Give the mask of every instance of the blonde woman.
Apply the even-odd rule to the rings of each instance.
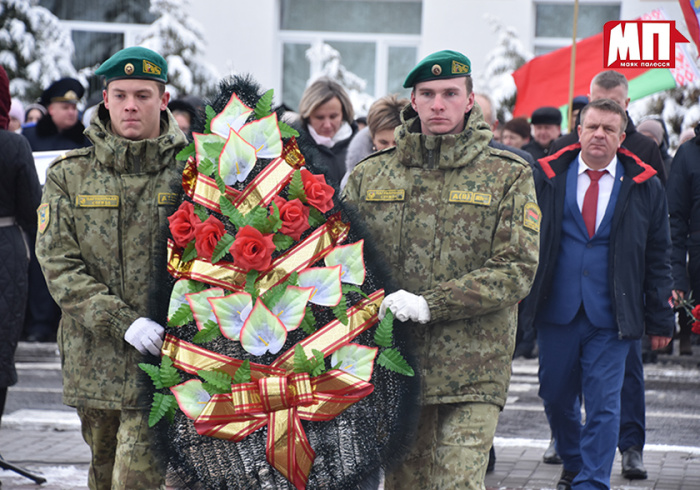
[[[338,185],[345,173],[345,159],[350,141],[357,132],[357,127],[354,121],[354,111],[348,94],[340,84],[327,77],[321,77],[315,81],[307,88],[302,96],[299,106],[299,113],[302,120],[302,129],[307,132],[315,144],[320,157],[319,162],[326,172],[331,184]]]

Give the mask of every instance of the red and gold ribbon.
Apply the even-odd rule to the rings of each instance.
[[[281,282],[294,272],[303,270],[328,255],[338,243],[343,241],[347,237],[349,225],[340,221],[339,216],[331,216],[327,222],[317,228],[304,240],[275,259],[267,270],[262,272],[256,284],[261,294]],[[197,258],[187,262],[183,262],[181,253],[172,241],[168,240],[167,271],[177,279],[190,279],[195,280],[231,291],[240,291],[244,288],[247,271],[236,266],[232,262],[220,261],[212,265],[209,261]]]
[[[251,383],[232,385],[232,393],[213,395],[194,424],[199,434],[235,441],[239,441],[261,428],[268,426],[266,455],[268,461],[298,489],[305,488],[315,456],[301,424],[301,420],[328,421],[333,419],[353,404],[372,393],[374,388],[372,384],[343,371],[333,370],[313,378],[306,373],[293,373],[294,346],[284,353],[270,366],[250,363]],[[348,326],[334,320],[299,343],[307,353],[316,348],[327,356],[349,342],[376,323],[378,308],[384,296],[383,290],[378,290],[348,309]],[[212,352],[170,335],[166,335],[162,352],[171,358],[175,367],[192,374],[202,369],[209,370],[216,369],[229,373],[232,377],[243,361]]]
[[[201,174],[197,171],[195,157],[190,157],[183,172],[183,188],[185,192],[193,201],[217,213],[221,213],[220,204],[221,193],[214,179],[205,175]],[[241,192],[228,186],[226,188],[226,196],[232,201],[238,198]]]

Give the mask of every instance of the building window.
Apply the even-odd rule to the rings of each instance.
[[[339,52],[343,66],[367,82],[365,92],[377,98],[389,93],[398,93],[406,97],[408,92],[402,88],[403,78],[416,63],[421,30],[422,0],[280,0],[280,38],[282,59],[282,102],[296,111],[307,81],[313,73],[314,68],[306,57],[306,52],[311,46],[320,42],[327,44]]]
[[[571,45],[573,29],[574,5],[570,2],[558,2],[543,1],[535,3],[535,50],[535,55],[541,55],[562,47]],[[604,24],[609,21],[619,19],[621,10],[620,2],[591,2],[580,4],[577,23],[577,38],[582,39],[602,32]]]

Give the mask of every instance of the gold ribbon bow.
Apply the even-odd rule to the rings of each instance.
[[[268,462],[284,475],[297,489],[305,489],[315,456],[300,421],[330,421],[353,404],[372,393],[374,388],[372,384],[343,371],[333,370],[313,378],[306,373],[293,373],[294,346],[282,354],[271,366],[250,363],[252,383],[233,385],[231,393],[213,395],[194,424],[199,434],[235,441],[239,441],[261,428],[268,426],[266,454]],[[326,357],[349,342],[376,323],[378,308],[384,296],[384,291],[379,289],[349,308],[347,326],[336,319],[299,343],[309,357],[313,349],[321,350]],[[193,375],[202,369],[219,369],[233,375],[243,361],[209,351],[168,334],[165,338],[162,353],[171,357],[174,366]]]

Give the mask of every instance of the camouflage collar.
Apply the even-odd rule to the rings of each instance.
[[[177,123],[168,109],[161,113],[161,135],[154,139],[131,141],[116,135],[112,132],[109,120],[109,114],[102,102],[92,116],[91,123],[85,133],[94,144],[96,159],[104,165],[114,167],[118,173],[147,173],[156,172],[172,163],[177,152],[187,144],[185,136],[179,129]]]
[[[407,167],[415,167],[448,169],[464,167],[472,162],[485,150],[493,136],[488,125],[484,120],[481,110],[476,104],[467,116],[464,132],[454,135],[431,136],[420,133],[420,124],[417,113],[410,105],[402,110],[401,118],[403,122],[396,134],[397,154],[399,161]]]

